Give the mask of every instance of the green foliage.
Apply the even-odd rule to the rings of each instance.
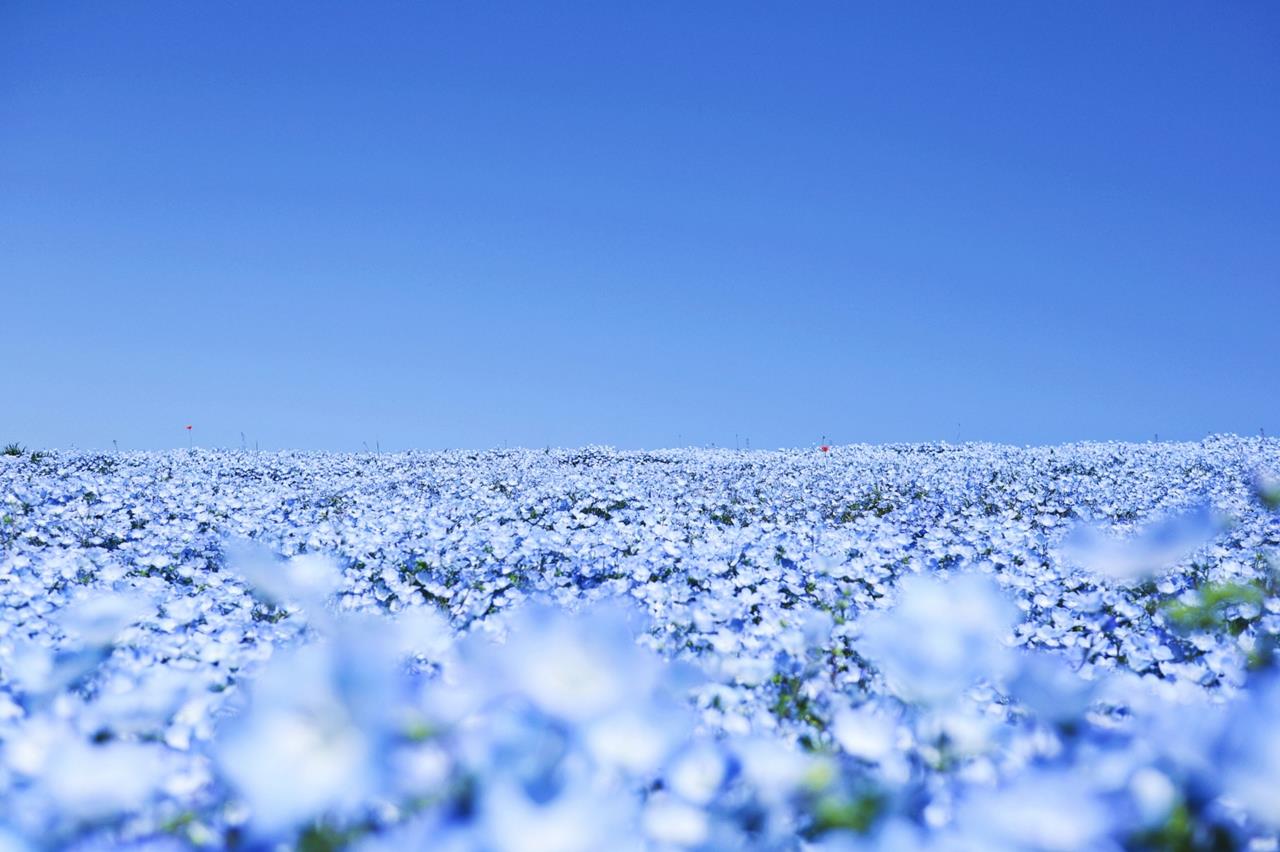
[[[1230,617],[1230,611],[1233,607],[1246,604],[1261,605],[1266,595],[1257,580],[1247,584],[1228,582],[1206,584],[1197,589],[1195,603],[1187,603],[1176,599],[1166,600],[1160,607],[1171,624],[1184,631],[1205,631],[1225,628],[1235,634],[1242,632],[1248,625],[1248,619]]]
[[[3,448],[2,453],[9,456],[22,456],[25,452],[25,447],[15,442],[7,445]]]
[[[1262,634],[1257,640],[1253,649],[1249,653],[1246,661],[1247,669],[1251,672],[1267,671],[1275,667],[1277,662],[1277,638],[1268,634]]]
[[[253,608],[250,615],[255,622],[276,624],[287,618],[289,614],[288,610],[275,606],[262,603],[258,603]]]
[[[370,833],[370,828],[366,826],[356,826],[341,828],[322,822],[317,822],[305,828],[299,837],[295,848],[297,852],[335,852],[349,847],[355,842]]]
[[[192,811],[183,811],[163,822],[160,826],[160,831],[170,834],[179,834],[188,826],[196,821],[197,815]]]
[[[814,804],[812,834],[819,835],[832,831],[843,830],[863,834],[868,831],[884,808],[884,800],[873,792],[855,796],[845,796],[833,794],[823,796]]]
[[[873,514],[877,517],[883,517],[896,509],[897,505],[878,486],[874,489],[857,500],[847,503],[838,519],[840,523],[847,524],[867,514]],[[923,492],[917,492],[923,497]]]
[[[771,709],[774,715],[780,719],[789,719],[802,722],[819,731],[825,730],[826,724],[818,714],[810,698],[803,693],[802,682],[798,677],[775,674],[770,682],[778,687],[778,693]]]
[[[1258,481],[1255,490],[1256,496],[1260,503],[1268,509],[1272,511],[1280,510],[1280,481],[1274,480]]]
[[[713,511],[709,513],[709,518],[716,523],[725,526],[733,526],[735,523],[735,517],[731,510],[727,507],[723,507],[718,510]],[[746,523],[741,523],[741,526],[746,526]]]
[[[1191,812],[1185,804],[1180,803],[1170,811],[1169,815],[1163,824],[1130,837],[1124,847],[1131,852],[1229,852],[1238,848],[1230,832],[1221,825],[1206,825]]]
[[[583,507],[579,507],[575,506],[575,510],[583,514],[596,516],[604,520],[611,520],[613,516],[613,512],[628,508],[628,504],[626,500],[614,500],[604,505],[591,505]]]

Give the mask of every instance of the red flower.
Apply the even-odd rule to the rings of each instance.
[[[820,450],[825,453],[829,452],[830,448],[829,446],[824,444],[820,446]]]
[[[185,429],[189,431],[193,429],[192,425],[186,425]]]

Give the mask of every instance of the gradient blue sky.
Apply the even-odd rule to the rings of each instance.
[[[151,448],[186,445],[185,423],[205,445],[337,449],[606,443],[644,447],[750,441],[753,447],[863,441],[1201,438],[1208,431],[1280,431],[1280,7],[1273,2],[929,4],[121,2],[8,2],[0,10],[0,438],[40,446]]]

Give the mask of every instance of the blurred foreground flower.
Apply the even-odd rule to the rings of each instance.
[[[904,699],[933,704],[953,699],[981,678],[998,679],[1010,669],[1011,653],[1004,643],[1014,623],[1016,611],[991,579],[978,574],[963,574],[946,581],[924,576],[910,576],[902,580],[897,591],[897,603],[892,609],[867,616],[858,647],[880,670],[892,690]]]
[[[1072,530],[1058,548],[1065,560],[1071,564],[1121,582],[1137,581],[1160,573],[1172,567],[1208,543],[1223,527],[1209,506],[1202,504],[1192,509],[1148,524],[1130,537],[1121,538],[1095,525],[1080,525]]]

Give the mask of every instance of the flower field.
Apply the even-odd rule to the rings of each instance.
[[[1280,440],[1216,436],[1197,443],[1095,443],[1036,448],[975,444],[844,446],[770,452],[705,449],[629,452],[606,449],[376,454],[263,453],[203,450],[114,454],[15,451],[0,458],[0,849],[233,848],[506,850],[749,849],[1123,850],[1276,849],[1280,820]]]

